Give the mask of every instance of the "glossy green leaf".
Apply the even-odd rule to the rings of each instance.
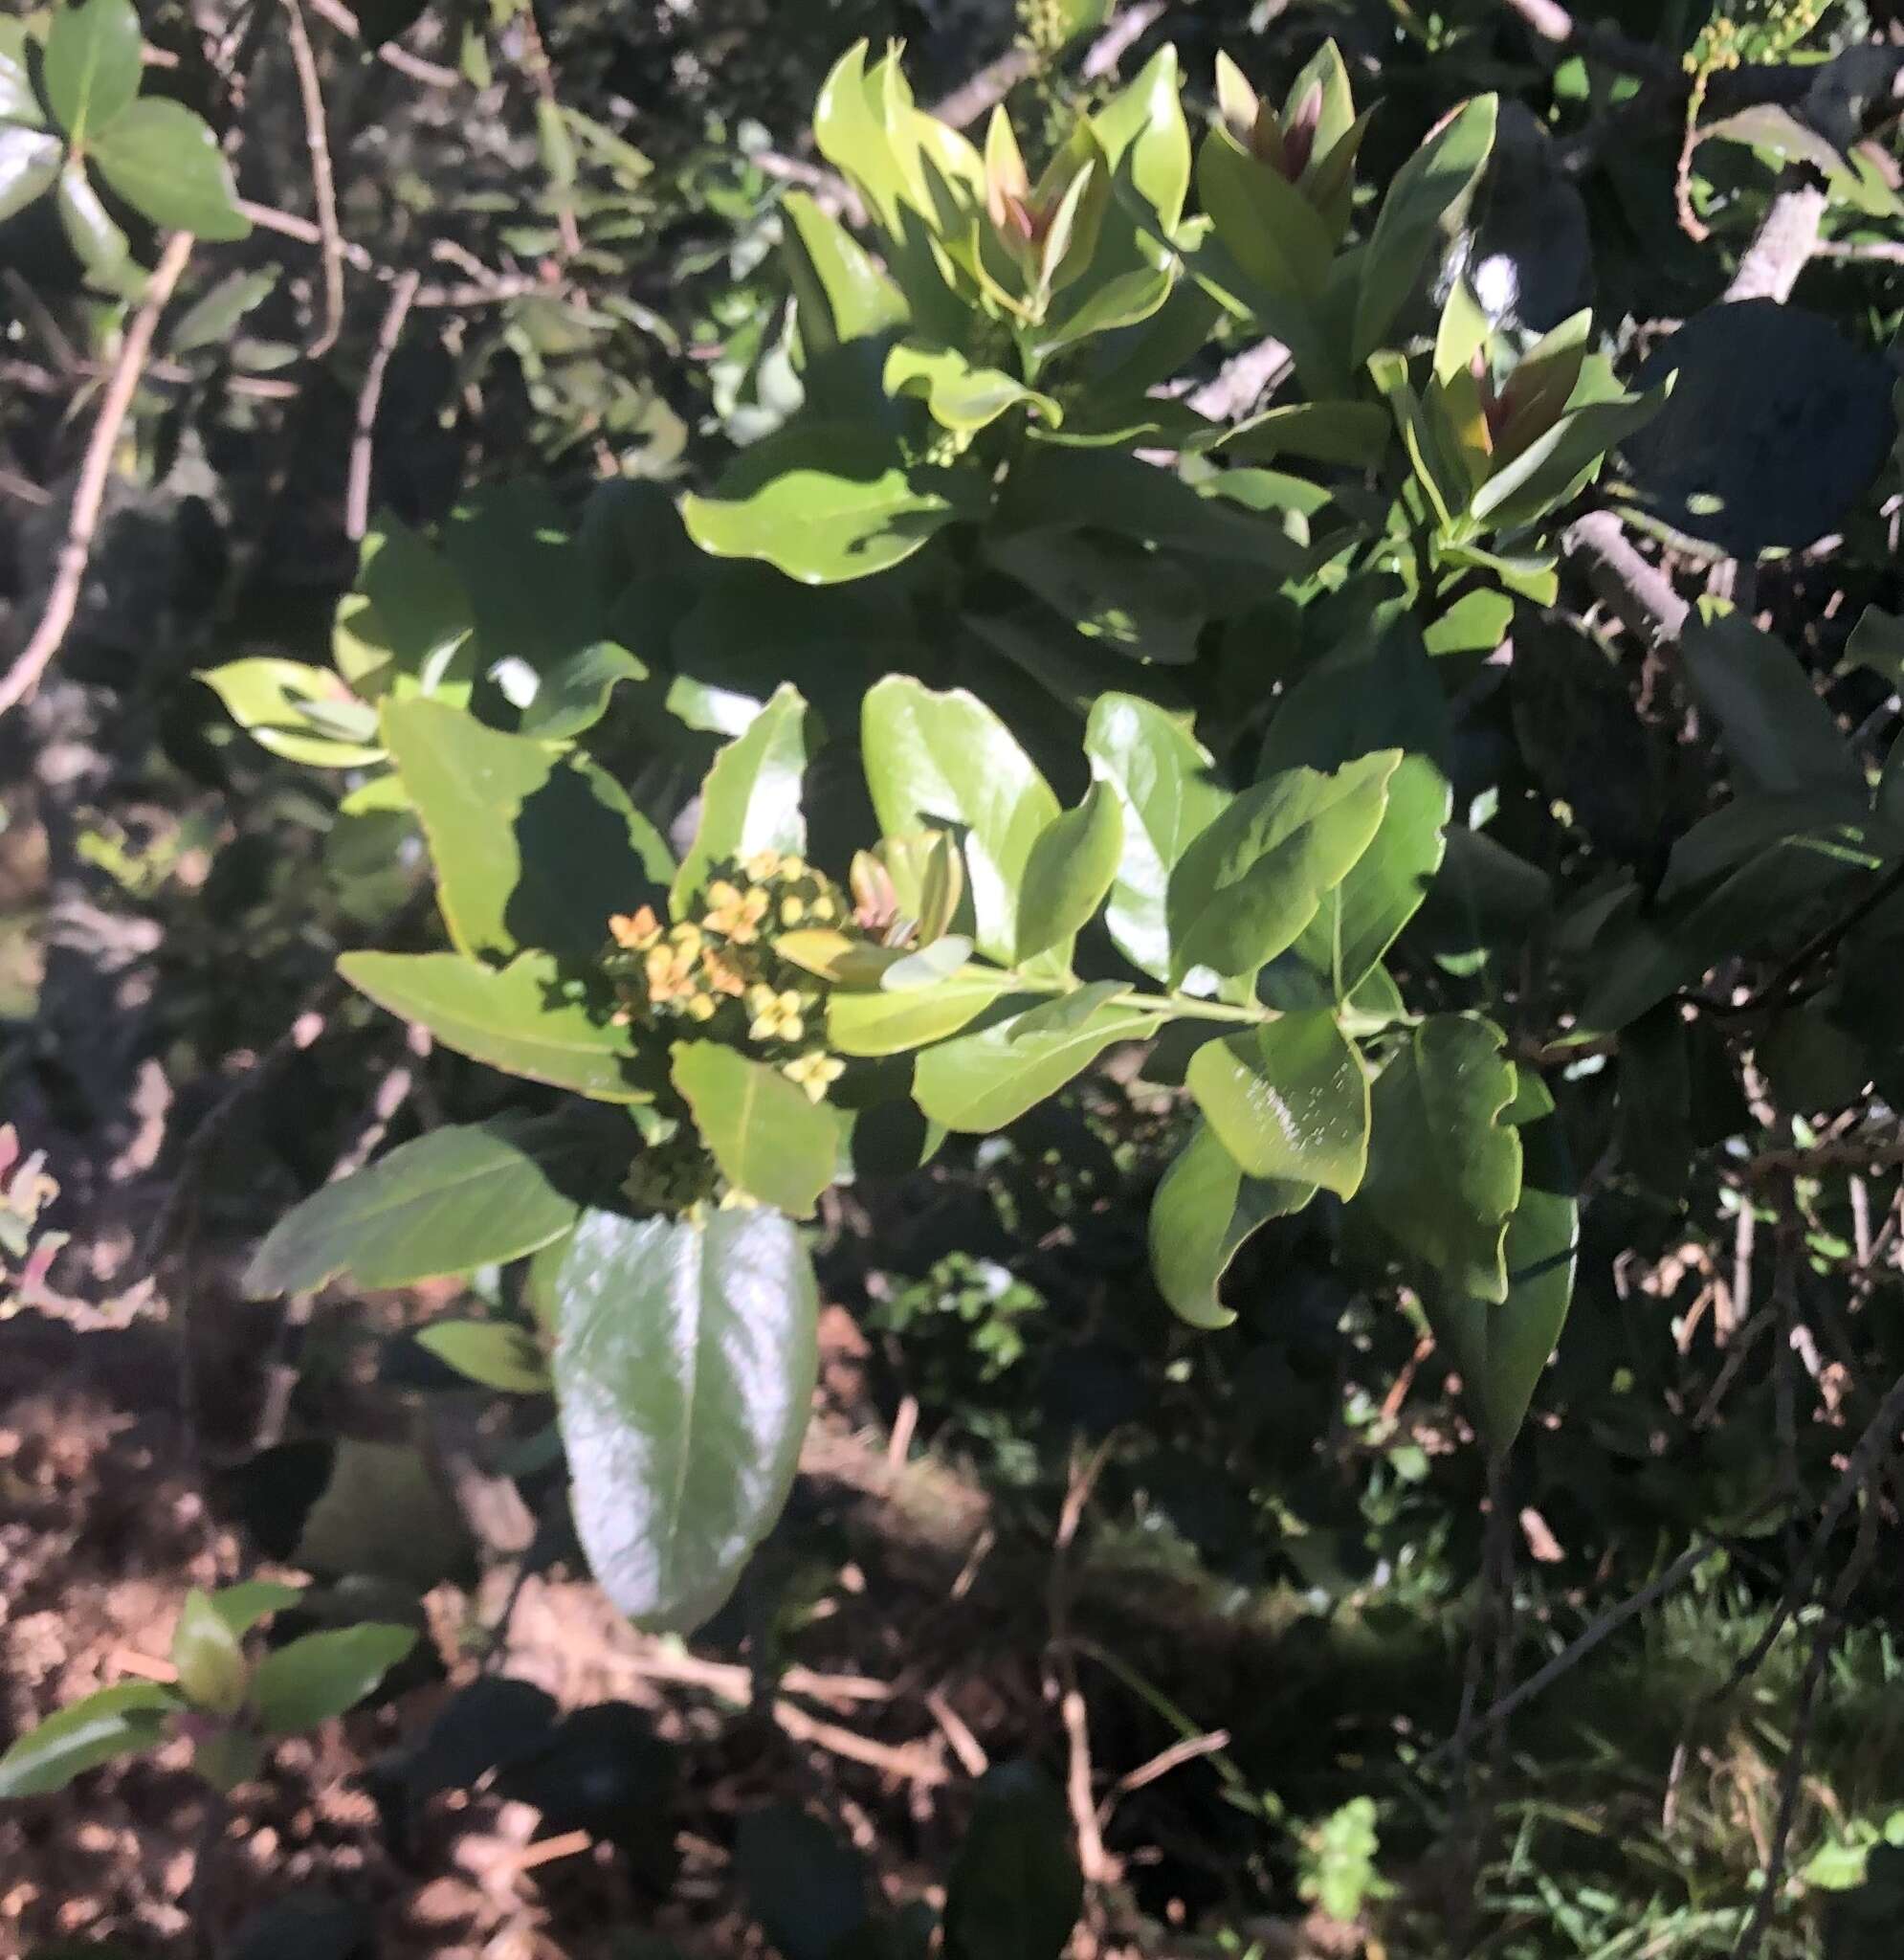
[[[1670,381],[1639,396],[1589,403],[1565,415],[1512,459],[1496,465],[1470,505],[1473,519],[1491,530],[1511,531],[1534,524],[1572,499],[1597,474],[1605,456],[1654,418],[1672,391]]]
[[[1392,416],[1373,402],[1314,401],[1274,407],[1242,422],[1221,438],[1217,446],[1226,454],[1243,461],[1265,462],[1286,456],[1349,468],[1369,469],[1380,463],[1392,439]]]
[[[1372,1151],[1358,1206],[1407,1254],[1437,1274],[1447,1291],[1499,1304],[1506,1300],[1510,1282],[1503,1250],[1508,1222],[1521,1192],[1522,1157],[1519,1134],[1501,1120],[1517,1096],[1516,1067],[1502,1054],[1501,1031],[1478,1017],[1443,1013],[1416,1027],[1386,1066],[1372,1094]]]
[[[524,1256],[560,1236],[577,1216],[578,1201],[567,1194],[599,1152],[599,1143],[559,1119],[501,1116],[480,1125],[446,1126],[397,1147],[365,1169],[323,1187],[280,1219],[254,1258],[246,1275],[246,1289],[254,1298],[312,1291],[347,1270],[363,1288],[397,1287]]]
[[[1032,843],[1020,888],[1016,940],[1021,957],[1029,957],[1051,947],[1067,947],[1080,929],[1096,916],[1118,873],[1124,840],[1121,806],[1114,791],[1102,783],[1094,783],[1077,808],[1061,813]]]
[[[817,1375],[817,1295],[812,1271],[795,1227],[765,1209],[718,1212],[703,1224],[595,1213],[585,1215],[549,1282],[558,1326],[554,1370],[576,1528],[598,1582],[620,1611],[647,1626],[692,1630],[720,1607],[786,1502],[808,1424]]]
[[[1779,641],[1735,612],[1707,623],[1690,620],[1679,644],[1688,680],[1702,705],[1715,719],[1739,786],[1769,795],[1843,792],[1848,811],[1861,809],[1867,796],[1862,767],[1797,657]]]
[[[177,1672],[179,1689],[194,1706],[224,1717],[234,1714],[245,1699],[249,1672],[239,1638],[204,1592],[194,1588],[186,1592],[170,1649],[171,1663]]]
[[[699,890],[711,866],[729,858],[745,857],[764,850],[804,853],[807,835],[802,798],[805,772],[816,737],[806,702],[790,683],[781,686],[741,735],[721,749],[702,784],[700,818],[694,842],[684,857],[673,885],[673,902],[677,910]]]
[[[451,703],[416,698],[386,702],[381,720],[386,743],[429,838],[442,913],[454,943],[468,954],[507,957],[521,949],[546,950],[578,961],[593,958],[607,939],[609,919],[657,894],[672,869],[666,845],[606,771],[584,756],[494,729]]]
[[[1400,761],[1399,751],[1385,750],[1357,760],[1327,776],[1306,767],[1279,771],[1240,795],[1187,847],[1171,876],[1165,902],[1176,977],[1203,966],[1224,975],[1248,975],[1294,943],[1314,917],[1324,895],[1344,878],[1375,837],[1385,809],[1388,784]]]
[[[854,1937],[868,1927],[867,1900],[869,1871],[865,1858],[818,1818],[792,1803],[776,1803],[742,1815],[736,1836],[733,1869],[744,1894],[749,1917],[756,1921],[782,1960],[874,1960],[875,1953],[901,1960],[901,1954],[878,1939],[864,1947]]]
[[[59,140],[51,133],[0,121],[0,222],[11,217],[48,190],[58,178],[63,152]]]
[[[1170,875],[1190,841],[1210,826],[1229,802],[1229,792],[1218,782],[1212,759],[1178,719],[1139,697],[1107,693],[1093,703],[1084,740],[1095,776],[1116,793],[1123,811],[1122,850],[1109,898],[1106,924],[1118,948],[1140,969],[1161,980],[1169,978],[1172,953],[1165,900]]]
[[[1054,398],[1028,388],[1001,368],[974,366],[961,350],[910,340],[894,346],[887,356],[881,382],[890,396],[909,395],[923,398],[935,421],[963,436],[988,426],[1010,410],[1023,405],[1052,428],[1062,423],[1064,412]]]
[[[1041,1005],[1024,1009],[975,1033],[965,1034],[922,1051],[915,1067],[914,1098],[926,1116],[954,1132],[985,1134],[1005,1127],[1072,1081],[1108,1049],[1121,1041],[1147,1039],[1160,1024],[1154,1012],[1104,1003],[1078,1024],[1046,1015]]]
[[[142,35],[138,13],[131,0],[81,0],[54,7],[44,48],[42,74],[50,107],[74,145],[85,142],[111,124],[137,98],[142,75]]]
[[[1207,578],[1172,556],[1131,549],[1127,542],[1059,529],[1042,529],[986,541],[985,557],[1037,595],[1095,649],[1159,665],[1184,666],[1195,660],[1199,635],[1208,612]]]
[[[946,470],[905,464],[889,439],[874,427],[845,422],[800,421],[744,450],[724,471],[712,496],[684,498],[681,514],[694,542],[715,556],[761,559],[806,584],[826,585],[867,577],[906,560],[949,522],[973,511],[980,484]]]
[[[1370,1121],[1370,1084],[1357,1051],[1326,1010],[1287,1014],[1265,1027],[1206,1043],[1190,1060],[1186,1080],[1213,1132],[1249,1178],[1319,1186],[1348,1199],[1361,1185],[1366,1168]]]
[[[1057,1790],[1029,1763],[1008,1763],[989,1771],[979,1785],[970,1822],[948,1879],[944,1918],[945,1960],[1061,1960],[1082,1909],[1084,1895],[1071,1821]]]
[[[630,1077],[629,1065],[634,1055],[628,1034],[567,994],[561,966],[548,955],[528,952],[500,969],[451,953],[410,955],[365,952],[345,955],[338,961],[340,975],[365,994],[404,1020],[421,1023],[448,1047],[500,1070],[609,1102],[647,1101],[652,1091]]]
[[[483,1387],[513,1394],[546,1393],[551,1382],[542,1351],[526,1328],[504,1321],[453,1320],[437,1321],[414,1333],[415,1342],[452,1370]]]
[[[1135,205],[1138,215],[1168,241],[1182,220],[1191,176],[1191,141],[1182,100],[1182,79],[1175,48],[1166,46],[1154,55],[1138,76],[1093,115],[1092,122],[1118,197]]]
[[[331,646],[338,669],[365,699],[418,692],[461,705],[468,704],[479,655],[473,638],[474,613],[462,581],[443,552],[410,526],[386,512],[363,543],[356,590],[339,604]]]
[[[898,991],[831,992],[828,1004],[828,1041],[833,1051],[849,1057],[875,1058],[904,1054],[958,1034],[1012,990],[1012,976],[985,968],[967,968],[929,986]]]
[[[105,1687],[65,1706],[15,1741],[0,1758],[0,1801],[43,1794],[61,1789],[83,1772],[120,1755],[153,1748],[165,1738],[169,1718],[181,1707],[177,1697],[159,1684],[141,1681]]]
[[[130,242],[125,233],[110,215],[78,159],[70,156],[60,172],[55,193],[56,210],[67,240],[93,285],[103,291],[128,298],[143,287],[144,276],[132,260]]]
[[[1405,754],[1389,781],[1386,808],[1373,840],[1344,879],[1322,897],[1317,912],[1287,956],[1317,979],[1331,1000],[1345,1001],[1379,962],[1422,905],[1444,861],[1453,789],[1440,768],[1426,755]]]
[[[1545,1085],[1535,1077],[1529,1097],[1526,1082],[1508,1120],[1519,1119],[1525,1163],[1524,1186],[1508,1226],[1504,1246],[1510,1287],[1502,1303],[1429,1290],[1425,1305],[1438,1337],[1450,1352],[1493,1448],[1505,1449],[1520,1429],[1539,1378],[1560,1337],[1571,1303],[1578,1251],[1580,1210],[1561,1125]]]
[[[1221,1303],[1221,1281],[1243,1244],[1266,1221],[1300,1211],[1316,1196],[1317,1186],[1291,1182],[1262,1182],[1249,1178],[1207,1124],[1199,1124],[1189,1142],[1166,1169],[1153,1200],[1148,1226],[1151,1265],[1160,1290],[1174,1312],[1189,1325],[1210,1331],[1231,1325],[1237,1316]]]
[[[904,326],[910,315],[903,294],[861,244],[805,192],[792,192],[781,207],[789,222],[782,246],[789,268],[801,329],[808,358],[830,347],[896,332]]]
[[[813,1101],[777,1067],[714,1042],[678,1043],[673,1049],[672,1080],[692,1110],[696,1126],[728,1182],[753,1198],[798,1218],[811,1216],[820,1193],[835,1178],[844,1126],[838,1111]]]
[[[1358,366],[1381,345],[1420,278],[1447,212],[1473,188],[1493,149],[1497,122],[1497,99],[1487,95],[1465,103],[1439,125],[1395,175],[1362,257],[1352,338],[1352,359]]]
[[[366,1621],[347,1628],[308,1634],[264,1657],[253,1680],[252,1700],[261,1726],[269,1735],[288,1735],[307,1730],[346,1712],[377,1688],[390,1669],[409,1655],[418,1638],[412,1628]]]
[[[331,670],[274,657],[252,657],[201,673],[199,677],[216,692],[233,720],[265,748],[291,761],[315,767],[354,768],[383,759],[374,712],[356,699]],[[339,729],[362,731],[357,739],[340,739]],[[311,712],[313,706],[327,719],[320,721]]]
[[[908,677],[892,675],[866,695],[862,726],[862,747],[870,794],[883,834],[905,835],[932,823],[944,824],[963,839],[979,951],[1004,967],[1019,961],[1019,896],[1033,845],[1059,814],[1059,804],[1043,777],[996,713],[964,689],[937,694]]]
[[[248,236],[252,224],[240,210],[230,166],[208,123],[181,103],[160,97],[142,98],[92,136],[88,151],[107,184],[122,200],[157,226],[189,232],[210,241],[232,241]]]

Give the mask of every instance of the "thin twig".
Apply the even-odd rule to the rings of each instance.
[[[193,248],[193,235],[183,232],[171,235],[149,279],[144,301],[125,332],[84,456],[66,534],[56,558],[53,587],[39,624],[28,644],[0,681],[0,716],[31,695],[64,640],[77,610],[120,434],[136,392],[161,314],[173,294]]]
[[[288,23],[290,48],[297,75],[303,114],[322,254],[324,318],[322,326],[304,350],[309,358],[319,359],[336,344],[343,325],[344,244],[340,222],[320,74],[299,0],[282,0]]]
[[[560,126],[561,104],[554,72],[530,1],[520,10],[518,17],[523,44],[523,63],[550,123]],[[582,243],[575,211],[571,186],[557,183],[557,225],[564,259],[573,259],[581,251]]]
[[[370,359],[357,405],[348,471],[345,514],[346,536],[355,543],[362,540],[368,530],[375,424],[387,368],[420,286],[420,274],[413,269],[405,272],[393,287]]]
[[[1723,1548],[1717,1541],[1705,1541],[1692,1546],[1642,1590],[1596,1617],[1563,1651],[1473,1720],[1472,1730],[1487,1733],[1575,1669],[1615,1631],[1676,1588]],[[1423,1758],[1423,1771],[1435,1767],[1451,1753],[1455,1745],[1452,1738]]]
[[[1119,1800],[1183,1766],[1227,1749],[1232,1739],[1229,1729],[1216,1729],[1207,1733],[1182,1738],[1116,1781],[1098,1808],[1099,1824],[1107,1825]]]
[[[453,89],[463,85],[464,78],[458,71],[428,60],[404,48],[394,41],[385,40],[373,50],[377,57],[394,70],[411,78],[436,88]],[[349,38],[362,41],[362,30],[355,13],[339,0],[310,0],[311,7],[337,31]]]

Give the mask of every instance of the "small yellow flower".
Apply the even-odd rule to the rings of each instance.
[[[799,926],[807,915],[808,907],[806,902],[796,895],[790,895],[782,901],[780,911],[780,920],[783,926],[790,929]]]
[[[823,1101],[830,1085],[845,1073],[845,1061],[821,1050],[812,1050],[783,1065],[783,1073],[804,1090],[813,1103]]]
[[[758,926],[766,914],[769,902],[768,893],[753,887],[743,893],[727,880],[716,880],[708,887],[704,923],[706,929],[742,945],[751,943],[758,937]]]
[[[710,995],[703,993],[695,993],[686,1001],[685,1012],[690,1019],[703,1023],[713,1018],[717,1011],[717,1004]]]
[[[776,1041],[797,1042],[803,1038],[805,1031],[802,997],[797,991],[789,990],[777,993],[763,986],[749,991],[748,1006],[754,1017],[749,1032],[749,1038],[757,1042]]]
[[[699,926],[692,922],[683,922],[674,926],[669,935],[669,940],[690,961],[698,954],[702,944],[702,934]]]
[[[626,951],[644,952],[659,942],[662,927],[652,907],[644,903],[634,915],[613,915],[609,921],[610,935],[617,947]]]
[[[742,860],[741,868],[749,879],[759,882],[774,879],[782,871],[783,861],[780,852],[770,849],[764,849]]]
[[[742,970],[712,949],[703,951],[701,962],[702,972],[707,984],[717,993],[739,1000],[746,991],[746,983]]]
[[[839,916],[837,904],[830,895],[823,893],[811,902],[810,916],[817,924],[832,924]]]

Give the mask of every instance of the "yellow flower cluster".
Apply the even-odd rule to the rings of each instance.
[[[856,934],[850,904],[830,880],[795,855],[767,850],[719,864],[680,919],[665,926],[651,905],[611,919],[607,969],[618,995],[619,1018],[651,1028],[684,1024],[698,1035],[762,1053],[817,1103],[845,1070],[815,1038],[822,1026],[822,983],[778,955],[774,945],[779,932],[815,927]]]

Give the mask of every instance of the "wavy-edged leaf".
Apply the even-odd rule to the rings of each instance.
[[[1188,1143],[1165,1170],[1153,1200],[1148,1226],[1151,1265],[1161,1293],[1178,1317],[1193,1327],[1213,1331],[1232,1325],[1237,1317],[1220,1299],[1221,1281],[1241,1247],[1265,1222],[1301,1211],[1316,1196],[1317,1186],[1292,1182],[1264,1182],[1249,1178],[1207,1124],[1200,1123]]]
[[[1503,1247],[1508,1224],[1521,1192],[1522,1156],[1519,1133],[1501,1120],[1516,1099],[1517,1078],[1499,1029],[1476,1016],[1443,1013],[1416,1027],[1386,1066],[1373,1090],[1371,1160],[1357,1204],[1407,1254],[1434,1272],[1448,1291],[1498,1304],[1507,1298],[1509,1283]]]
[[[598,1581],[618,1609],[644,1625],[691,1631],[725,1601],[751,1552],[777,1519],[791,1484],[817,1379],[817,1294],[811,1268],[795,1227],[765,1209],[718,1212],[703,1224],[597,1212],[585,1214],[548,1283],[559,1332],[553,1365],[577,1531]]]

